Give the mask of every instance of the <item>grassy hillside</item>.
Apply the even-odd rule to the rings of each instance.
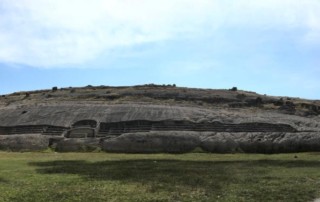
[[[319,153],[282,154],[278,155],[234,154],[222,155],[199,153],[194,153],[179,155],[160,154],[152,155],[136,155],[93,153],[12,153],[0,152],[0,201],[47,201],[177,201],[300,201],[311,201],[320,196],[320,169]]]

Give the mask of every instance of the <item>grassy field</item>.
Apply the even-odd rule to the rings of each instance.
[[[14,153],[0,152],[0,202],[13,201],[21,202],[28,201],[33,202],[43,201],[47,202],[54,201],[175,201],[288,201],[312,201],[320,196],[320,153],[283,154],[277,155],[235,154],[224,155],[200,153],[194,153],[177,155],[163,154],[118,154],[96,153]]]

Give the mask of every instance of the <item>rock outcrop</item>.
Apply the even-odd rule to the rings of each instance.
[[[199,138],[192,133],[182,132],[171,132],[161,132],[139,133],[130,133],[121,135],[115,138],[105,140],[102,144],[102,150],[109,152],[134,153],[184,153],[189,152],[193,150],[198,146],[200,142]]]
[[[39,151],[47,149],[49,144],[49,138],[40,134],[25,134],[23,135],[0,135],[0,150],[13,151]]]
[[[88,86],[84,88],[65,88],[15,93],[10,95],[0,96],[0,150],[25,151],[45,149],[49,146],[60,152],[103,150],[109,152],[147,153],[161,152],[178,153],[190,152],[197,147],[201,147],[204,151],[222,153],[242,152],[255,153],[268,153],[314,151],[320,151],[319,135],[320,131],[320,102],[295,98],[284,98],[261,95],[253,92],[243,91],[234,88],[230,90],[219,90],[180,88],[175,86],[153,85],[126,87]]]
[[[201,148],[206,151],[210,152],[227,153],[234,152],[257,153],[278,153],[301,152],[320,151],[320,133],[316,132],[300,132],[294,133],[274,132],[260,133],[210,133],[202,134]]]
[[[242,150],[239,145],[239,143],[234,140],[233,136],[229,133],[215,133],[217,134],[205,136],[201,138],[201,143],[199,146],[205,151],[215,153],[229,153],[242,152]]]

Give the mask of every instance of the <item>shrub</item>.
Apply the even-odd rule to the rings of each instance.
[[[52,91],[54,92],[58,90],[59,89],[55,86],[56,87],[52,87]]]
[[[232,87],[232,88],[228,90],[232,91],[237,91],[238,90],[237,87]]]

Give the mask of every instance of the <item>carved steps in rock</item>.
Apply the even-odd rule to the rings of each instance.
[[[130,122],[101,123],[98,131],[97,136],[102,137],[110,135],[120,135],[126,133],[146,132],[155,131],[185,131],[206,132],[204,131],[213,132],[297,132],[294,128],[289,125],[283,124],[254,123],[227,124],[219,122],[207,123],[197,123],[186,121],[128,121]],[[27,126],[5,127],[0,127],[0,134],[17,134],[40,133],[46,135],[58,136],[62,134],[68,128],[56,126],[45,126]],[[81,128],[91,128],[89,127],[80,127],[80,123],[79,125],[73,129],[82,130]]]
[[[119,135],[125,133],[145,132],[154,131],[191,131],[202,132],[206,131],[215,132],[297,132],[294,128],[289,125],[283,124],[256,123],[225,124],[220,122],[206,123],[196,123],[188,121],[174,121],[170,120],[158,121],[144,121],[139,120],[135,121],[124,122],[110,123],[101,123],[99,131],[100,135]]]
[[[68,128],[52,126],[46,126],[40,125],[38,126],[23,126],[5,127],[1,127],[0,130],[0,134],[6,135],[19,134],[35,134],[52,135],[60,135],[64,132],[63,131],[67,129]]]
[[[12,127],[7,129],[6,133],[10,135],[13,134],[31,134],[42,133],[43,131],[43,127],[41,126],[18,126],[16,127]]]
[[[62,134],[66,129],[67,131],[67,128],[61,127],[56,127],[51,126],[47,127],[45,131],[44,130],[43,135],[47,135],[56,136],[62,135]]]

